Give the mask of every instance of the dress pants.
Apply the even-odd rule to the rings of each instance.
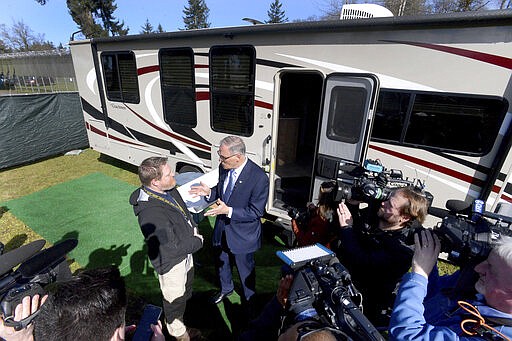
[[[217,248],[218,256],[218,262],[217,266],[219,274],[221,287],[221,293],[225,294],[234,290],[234,284],[232,278],[232,267],[235,263],[239,274],[245,300],[248,302],[255,293],[255,266],[254,253],[233,254],[229,249],[226,242],[225,234],[223,234],[221,247]]]

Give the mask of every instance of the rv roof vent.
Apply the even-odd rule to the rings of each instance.
[[[345,4],[342,8],[340,19],[356,19],[365,18],[384,17],[388,17],[393,16],[392,12],[386,8],[382,6],[374,4]]]

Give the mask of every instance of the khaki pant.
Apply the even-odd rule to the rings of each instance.
[[[190,253],[183,261],[176,265],[169,271],[162,275],[158,275],[160,286],[163,296],[163,303],[167,329],[170,335],[175,337],[183,335],[186,331],[186,327],[183,321],[183,317],[186,306],[186,301],[191,297],[192,291],[192,285],[194,274],[193,263],[193,259]]]

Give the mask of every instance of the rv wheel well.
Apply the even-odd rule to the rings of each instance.
[[[204,173],[203,170],[202,170],[198,167],[186,164],[177,164],[176,169],[177,172],[180,173],[191,172],[195,172]]]

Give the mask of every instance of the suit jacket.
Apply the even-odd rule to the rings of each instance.
[[[212,240],[214,246],[221,246],[222,233],[225,232],[227,244],[232,253],[236,254],[251,253],[259,249],[261,245],[261,218],[264,213],[268,195],[269,181],[267,176],[263,170],[249,159],[246,164],[234,185],[231,195],[227,203],[223,199],[223,194],[224,182],[228,180],[229,171],[219,167],[219,182],[212,190],[212,195],[209,200],[215,200],[219,198],[225,202],[228,206],[233,208],[231,219],[225,215],[217,216],[213,233]]]

